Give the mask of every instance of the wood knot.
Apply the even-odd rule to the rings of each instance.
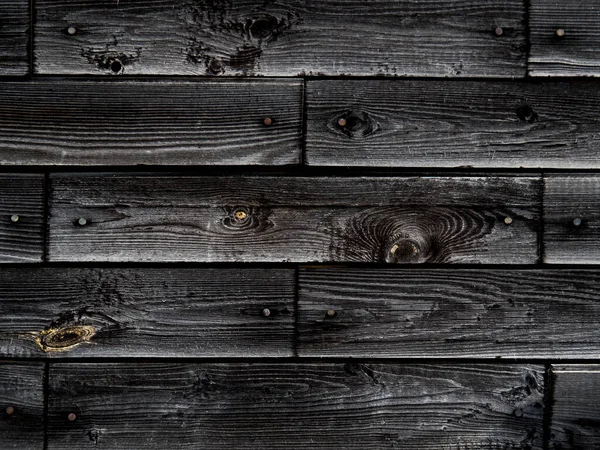
[[[267,15],[253,20],[249,28],[250,33],[252,37],[256,39],[263,40],[268,38],[272,35],[274,30],[278,27],[278,22],[276,18],[272,16]]]
[[[365,138],[380,130],[380,124],[365,112],[359,111],[357,112],[349,111],[335,117],[334,122],[329,126],[333,129],[351,138]]]
[[[532,123],[538,120],[538,114],[534,111],[530,105],[525,104],[517,107],[516,113],[519,119],[524,122]]]
[[[96,333],[95,327],[89,326],[67,326],[69,327],[54,328],[50,328],[39,333],[35,339],[36,342],[42,350],[46,352],[63,351],[70,350],[85,342],[89,342]]]

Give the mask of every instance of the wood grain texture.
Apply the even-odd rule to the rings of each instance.
[[[95,442],[95,448],[115,450],[200,448],[207,449],[321,449],[329,448],[364,449],[398,448],[409,449],[469,448],[542,448],[543,367],[534,365],[419,365],[411,366],[356,364],[157,364],[55,364],[50,373],[48,450],[83,448]],[[69,422],[65,418],[73,410],[78,416],[77,422]]]
[[[43,259],[44,247],[44,208],[45,196],[43,175],[15,174],[0,174],[0,262],[39,262]],[[14,223],[12,220],[13,216],[18,216],[18,220]]]
[[[30,66],[28,44],[29,46],[30,8],[29,0],[2,0],[0,3],[0,76],[8,75],[13,76],[25,75],[29,73]]]
[[[307,86],[307,131],[306,160],[308,164],[332,166],[430,167],[537,168],[600,168],[599,140],[600,136],[600,93],[597,84],[588,82],[545,83],[438,80],[338,80],[308,81]],[[338,122],[341,118],[347,122],[343,127]]]
[[[600,352],[600,270],[543,270],[401,269],[305,268],[300,271],[298,315],[298,356],[434,358],[599,358]],[[328,315],[329,310],[335,311],[333,317]]]
[[[4,449],[25,450],[44,450],[44,363],[36,362],[20,362],[0,361],[0,448]],[[12,407],[12,411],[6,410]]]
[[[600,448],[600,410],[598,406],[600,402],[600,365],[564,364],[557,364],[550,367],[553,381],[553,400],[549,448],[557,450],[579,450]]]
[[[23,357],[156,357],[293,356],[294,323],[295,271],[291,269],[211,269],[149,268],[139,269],[43,268],[6,269],[0,272],[0,314],[5,322],[0,332],[0,356]]]
[[[29,83],[0,83],[0,163],[22,165],[188,165],[192,164],[223,165],[277,165],[298,163],[301,159],[302,99],[302,81],[284,80],[173,82],[152,82],[126,81],[115,83],[62,80]],[[269,127],[263,123],[267,116],[273,122]]]
[[[597,51],[600,46],[600,6],[596,0],[567,0],[558,2],[554,0],[531,0],[529,9],[530,13],[530,36],[531,46],[528,64],[530,76],[600,76],[600,56]],[[557,35],[557,30],[563,30],[564,36]]]
[[[600,177],[593,175],[549,175],[544,178],[544,231],[543,235],[545,252],[544,261],[548,263],[583,264],[596,264],[600,262]]]
[[[218,0],[129,0],[125,2],[110,0],[41,0],[37,3],[37,22],[35,32],[35,70],[39,73],[71,74],[161,74],[294,76],[299,75],[379,75],[398,76],[409,75],[463,77],[524,77],[526,72],[525,7],[523,0],[428,0],[416,2],[405,0],[379,0],[366,3],[361,0],[285,0],[276,2],[251,0],[228,1]],[[504,30],[500,37],[494,32],[499,26]],[[75,28],[75,34],[68,34],[69,27]]]
[[[330,178],[265,176],[261,177],[182,177],[122,174],[109,176],[71,174],[52,176],[50,190],[49,259],[53,261],[150,261],[307,262],[318,261],[476,263],[529,263],[537,261],[537,235],[540,201],[540,179],[535,177],[480,177]],[[505,217],[512,217],[512,225],[505,225]],[[78,218],[85,218],[86,226],[79,226]]]

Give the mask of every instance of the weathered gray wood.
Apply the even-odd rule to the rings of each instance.
[[[0,262],[38,262],[42,260],[44,248],[44,175],[14,174],[0,174]]]
[[[544,261],[549,263],[600,264],[600,177],[593,175],[550,175],[544,178],[544,246],[545,250]]]
[[[183,177],[121,174],[109,176],[71,174],[52,176],[50,190],[49,259],[55,261],[327,261],[473,263],[531,263],[537,260],[537,232],[540,203],[540,179],[535,177],[461,177],[349,178],[251,177]],[[512,225],[505,224],[506,217],[512,218]],[[79,218],[85,219],[85,227],[79,224]]]
[[[600,46],[600,8],[597,0],[531,0],[529,9],[530,13],[530,36],[531,46],[528,64],[529,68],[529,74],[533,76],[600,76],[600,56],[598,50]]]
[[[523,0],[452,0],[398,1],[386,0],[366,2],[359,0],[285,0],[276,2],[252,0],[225,1],[153,0],[132,0],[117,2],[110,0],[40,0],[36,2],[35,65],[37,73],[84,74],[142,74],[253,75],[285,76],[296,75],[407,75],[469,77],[523,77],[526,71],[525,6]],[[498,27],[502,27],[502,35],[495,34]]]
[[[20,362],[0,361],[0,448],[4,449],[27,450],[44,450],[44,363],[34,362]]]
[[[550,435],[550,448],[558,450],[573,450],[596,449],[600,448],[600,365],[578,365],[558,364],[552,366],[551,371],[553,382],[553,399]]]
[[[600,270],[510,270],[432,269],[424,270],[329,268],[305,268],[300,271],[298,314],[298,356],[437,358],[574,358],[597,358],[600,345]]]
[[[29,51],[28,51],[30,19],[30,9],[29,0],[2,0],[0,3],[0,76],[5,75],[19,76],[29,74]]]
[[[287,80],[172,82],[147,82],[131,81],[115,83],[62,80],[28,83],[0,83],[0,164],[109,165],[163,164],[276,165],[298,163],[301,158],[302,98],[302,81]],[[272,120],[270,127],[264,124],[265,117]]]
[[[364,449],[399,448],[410,449],[475,448],[542,448],[543,366],[505,365],[417,365],[413,366],[354,364],[154,364],[57,364],[50,367],[48,450],[83,448],[95,442],[99,448],[115,450],[146,449],[323,449],[327,448]],[[66,418],[72,411],[78,419],[71,422]]]
[[[600,168],[600,149],[598,143],[600,132],[600,91],[597,84],[587,82],[545,83],[433,80],[329,80],[325,81],[309,81],[307,85],[307,142],[306,160],[308,164],[334,166],[460,167],[549,168]],[[347,123],[339,124],[341,118]]]
[[[4,324],[0,331],[0,356],[117,357],[140,357],[293,356],[294,324],[295,272],[291,269],[154,269],[20,268],[0,271],[0,316],[4,318]]]

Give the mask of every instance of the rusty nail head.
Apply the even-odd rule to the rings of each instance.
[[[268,117],[266,117],[263,122],[265,126],[269,126],[273,124],[273,122],[272,118]]]
[[[336,313],[337,312],[333,309],[331,309],[327,310],[327,313],[326,313],[328,317],[335,317]]]
[[[264,308],[262,312],[262,313],[264,317],[269,317],[271,314],[270,310],[268,308]]]
[[[18,214],[17,216],[16,214],[11,216],[11,222],[15,223],[19,221],[20,218]]]
[[[72,26],[70,26],[67,30],[68,34],[70,35],[74,35],[78,32],[77,31],[76,27]]]
[[[247,218],[247,214],[245,211],[241,210],[237,210],[234,214],[235,218],[240,221],[244,220]]]
[[[501,36],[503,33],[503,29],[501,27],[497,27],[495,30],[495,34],[498,36]]]
[[[75,421],[77,418],[76,414],[74,413],[69,413],[67,417],[69,421]]]
[[[576,226],[580,226],[582,223],[582,219],[578,217],[573,220],[573,224]]]
[[[347,120],[344,118],[340,118],[338,121],[338,125],[341,127],[345,127],[347,124]]]
[[[78,219],[78,224],[81,226],[85,226],[87,223],[87,219],[82,217]]]
[[[14,414],[15,410],[16,409],[12,406],[7,406],[9,407],[6,407],[5,411],[7,415],[11,415]]]
[[[565,30],[563,29],[557,29],[556,32],[556,36],[560,38],[564,37],[565,33]]]
[[[508,225],[512,224],[513,220],[511,217],[507,217],[504,219],[504,223],[507,225]]]

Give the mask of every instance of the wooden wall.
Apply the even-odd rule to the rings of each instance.
[[[600,85],[600,4],[595,0],[344,0],[1,0],[0,19],[0,449],[36,450],[249,449],[600,449]]]

